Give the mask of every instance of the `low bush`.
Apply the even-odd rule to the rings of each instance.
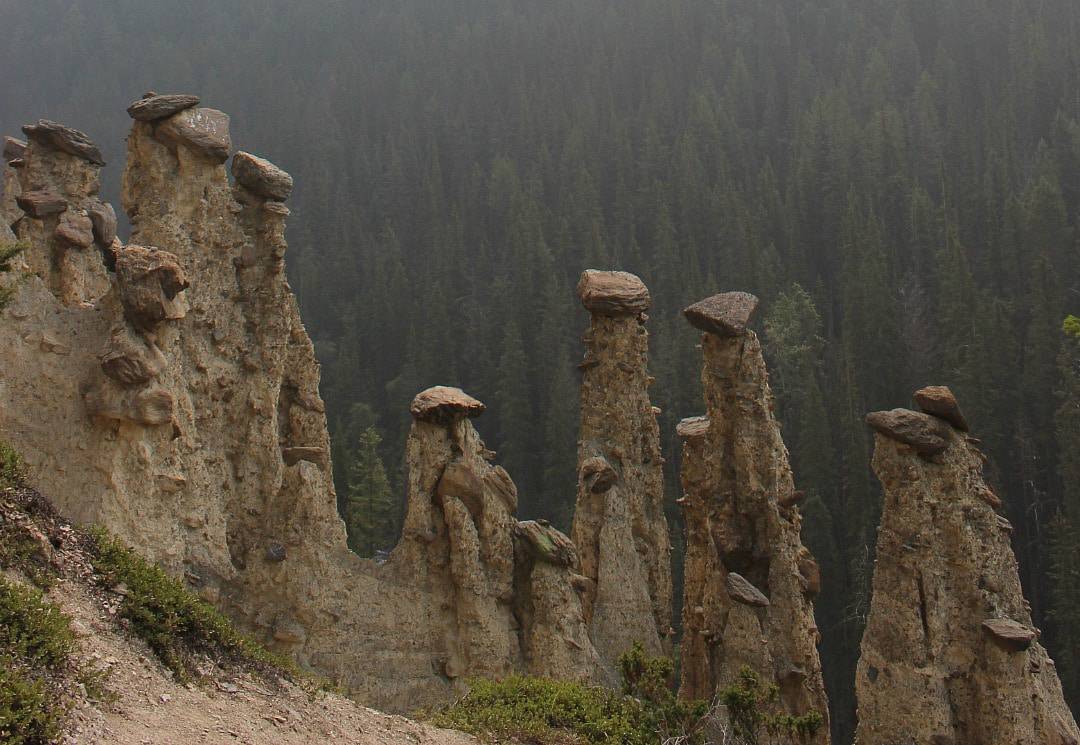
[[[208,603],[193,595],[177,580],[169,576],[158,566],[146,560],[99,528],[90,532],[89,551],[92,565],[106,587],[121,591],[122,597],[118,615],[129,622],[132,631],[146,642],[163,663],[181,680],[188,680],[196,674],[196,662],[201,655],[221,664],[252,664],[264,670],[272,668],[293,675],[299,673],[292,663],[271,653],[235,629],[231,622]]]
[[[75,667],[71,659],[75,641],[69,619],[55,606],[47,602],[38,590],[12,582],[0,575],[0,743],[7,745],[43,745],[55,739],[68,708],[67,698],[61,683]]]

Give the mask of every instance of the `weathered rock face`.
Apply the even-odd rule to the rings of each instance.
[[[36,249],[21,257],[25,268],[39,276],[65,306],[87,306],[105,295],[110,286],[98,251],[87,250],[94,242],[90,210],[103,206],[98,198],[100,169],[103,164],[98,148],[81,132],[47,120],[41,120],[37,124],[24,126],[28,139],[15,166],[4,168],[4,198],[0,205],[0,214],[18,237],[35,245]]]
[[[25,280],[12,271],[0,279],[19,287],[0,324],[6,362],[0,368],[0,435],[24,453],[38,481],[74,519],[103,525],[193,587],[269,645],[349,687],[358,699],[387,709],[405,710],[446,700],[468,676],[526,672],[593,680],[599,667],[582,611],[583,583],[572,544],[552,530],[518,527],[516,486],[484,447],[470,421],[485,406],[458,389],[436,387],[416,396],[408,448],[408,516],[402,541],[383,565],[349,552],[333,489],[324,407],[318,392],[319,368],[284,273],[286,209],[274,193],[252,191],[252,180],[231,187],[223,160],[228,154],[228,117],[182,100],[143,105],[132,128],[121,192],[133,228],[129,246],[115,238],[115,219],[97,197],[98,165],[55,145],[52,135],[31,138],[18,168],[6,167],[0,239],[11,223],[27,242]],[[79,235],[55,235],[62,218],[71,212]],[[49,194],[19,207],[15,195]],[[88,230],[100,250],[81,246]]]
[[[993,494],[982,478],[983,456],[962,433],[945,426],[946,447],[930,460],[921,455],[918,444],[879,429],[872,466],[884,489],[883,513],[878,536],[871,608],[863,639],[856,681],[859,721],[856,741],[862,745],[895,745],[899,743],[939,743],[943,745],[1055,745],[1080,742],[1080,733],[1063,699],[1054,664],[1040,644],[1024,599],[1009,538],[1009,523],[996,514],[988,496]]]
[[[585,615],[594,645],[611,673],[618,656],[640,641],[651,654],[670,652],[671,608],[670,542],[663,507],[663,483],[658,426],[647,392],[650,379],[647,370],[648,337],[643,310],[648,307],[648,291],[637,277],[621,272],[586,271],[577,288],[583,303],[592,313],[592,324],[584,339],[588,350],[582,363],[581,422],[578,467],[578,492],[572,534],[587,582]]]
[[[708,415],[682,420],[677,431],[684,441],[681,472],[687,541],[684,588],[681,696],[709,700],[718,688],[734,683],[743,665],[754,669],[764,680],[779,686],[778,708],[798,716],[815,710],[827,719],[814,741],[828,742],[828,709],[816,644],[820,638],[814,619],[812,598],[821,586],[817,565],[800,540],[801,517],[794,505],[798,500],[785,447],[773,411],[773,400],[759,341],[754,333],[744,328],[750,314],[741,312],[738,324],[708,321],[703,339],[704,367],[702,376]],[[701,310],[754,307],[756,299],[748,303],[742,293],[730,303],[722,295],[693,307],[695,326]]]

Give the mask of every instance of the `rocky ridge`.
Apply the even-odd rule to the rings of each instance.
[[[796,505],[798,497],[779,426],[773,414],[774,405],[760,343],[748,326],[758,300],[747,293],[724,293],[691,306],[684,312],[690,322],[704,331],[702,341],[704,360],[702,379],[708,414],[683,420],[677,430],[683,441],[681,502],[687,530],[681,658],[682,678],[680,696],[710,699],[718,689],[736,683],[740,670],[747,665],[765,681],[779,686],[779,710],[798,717],[816,711],[826,719],[813,741],[828,742],[828,710],[817,647],[820,635],[815,624],[812,599],[821,587],[818,565],[800,540],[801,517]]]
[[[1064,700],[1054,665],[1039,642],[1020,583],[1016,561],[1010,545],[1011,524],[994,510],[1002,503],[982,478],[984,458],[974,439],[964,434],[968,425],[948,388],[936,387],[919,391],[914,398],[925,413],[902,410],[868,415],[867,420],[877,433],[872,466],[885,492],[878,538],[871,605],[856,677],[859,719],[857,742],[861,745],[891,745],[901,742],[959,745],[966,743],[989,745],[1068,745],[1080,742],[1080,732]],[[930,451],[924,443],[936,442]]]

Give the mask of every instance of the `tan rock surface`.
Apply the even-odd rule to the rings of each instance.
[[[702,377],[708,415],[684,420],[678,429],[684,440],[682,465],[683,505],[687,531],[680,696],[709,700],[718,688],[735,682],[742,666],[751,666],[765,681],[779,686],[778,709],[798,716],[815,710],[827,720],[813,742],[828,743],[828,709],[816,644],[819,638],[811,599],[820,584],[817,566],[800,539],[801,517],[793,505],[795,490],[786,449],[773,413],[773,400],[759,340],[751,330],[736,336],[703,334],[704,367]]]
[[[14,207],[17,232],[30,243],[24,262],[33,275],[22,281],[0,324],[6,358],[0,374],[0,435],[24,453],[37,480],[72,518],[103,525],[161,565],[273,648],[344,684],[359,701],[401,712],[447,700],[468,676],[532,671],[591,680],[599,665],[586,632],[576,568],[527,558],[517,566],[515,547],[517,492],[510,476],[491,457],[468,418],[483,412],[483,404],[457,389],[438,387],[417,396],[408,448],[408,516],[402,541],[382,566],[349,552],[333,489],[325,409],[319,395],[319,367],[284,273],[286,206],[247,198],[230,184],[222,158],[199,137],[163,136],[162,128],[179,117],[194,127],[203,109],[189,108],[165,120],[133,123],[122,185],[123,204],[132,224],[131,244],[112,243],[109,252],[72,250],[55,239],[56,214],[35,218]],[[72,210],[98,206],[98,168],[85,159],[31,140],[23,167],[5,169],[5,184],[53,192]],[[201,135],[227,143],[226,117],[214,115]]]
[[[858,745],[895,745],[899,743],[940,743],[944,745],[1053,745],[1080,741],[1080,733],[1065,703],[1053,663],[1035,637],[1007,531],[982,493],[989,490],[982,477],[983,458],[973,444],[949,430],[946,449],[933,462],[920,457],[913,447],[885,434],[877,434],[873,468],[884,489],[883,513],[878,535],[872,601],[856,677],[859,720],[857,739]]]
[[[592,310],[591,326],[585,337],[586,351],[581,392],[581,422],[578,464],[579,482],[572,536],[581,558],[582,574],[593,583],[585,595],[585,615],[594,645],[613,679],[616,657],[640,641],[651,654],[670,653],[671,603],[670,544],[663,506],[663,481],[658,428],[647,391],[649,380],[647,368],[648,335],[639,312],[612,314],[612,306],[638,308],[629,298],[648,297],[642,282],[632,275],[588,271],[577,288],[584,305]]]

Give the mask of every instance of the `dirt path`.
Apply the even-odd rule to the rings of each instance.
[[[72,714],[72,729],[65,742],[110,745],[188,745],[196,742],[230,745],[284,745],[329,742],[362,745],[475,745],[475,740],[463,734],[442,730],[367,709],[334,694],[312,694],[286,681],[266,681],[248,674],[215,672],[199,684],[178,684],[145,645],[123,633],[102,606],[79,583],[63,579],[48,593],[49,598],[73,618],[83,657],[98,669],[108,671],[104,686],[117,697],[113,703],[84,704]]]

